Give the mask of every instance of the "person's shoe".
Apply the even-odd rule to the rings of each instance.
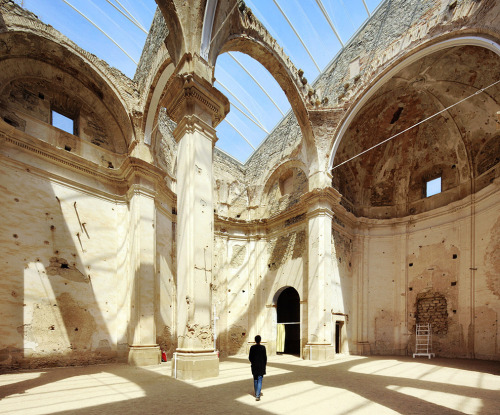
[[[260,401],[260,397],[256,397],[256,401]]]
[[[264,396],[263,395],[262,391],[260,394],[260,397]]]

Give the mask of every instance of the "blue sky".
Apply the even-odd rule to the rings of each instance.
[[[131,16],[148,32],[156,7],[154,0],[15,0],[34,13],[44,22],[51,25],[84,49],[107,61],[110,65],[119,69],[130,78],[134,76],[136,65],[133,61],[138,63],[147,35],[123,15]],[[216,82],[215,86],[229,98],[232,104],[230,113],[217,129],[217,147],[244,163],[252,153],[289,110],[290,106],[282,90],[266,70],[256,61],[241,53],[219,55],[215,72]],[[316,0],[245,0],[247,5],[277,40],[297,68],[303,69],[306,77],[311,84],[341,48],[340,43],[323,14]],[[368,17],[363,0],[321,0],[344,45]],[[121,49],[75,10],[71,6],[80,11],[119,45]],[[381,0],[364,0],[369,10],[373,12]],[[291,23],[309,51],[308,53],[285,18],[283,12]],[[258,81],[257,85],[241,66],[245,68]],[[261,87],[268,93],[262,92]]]

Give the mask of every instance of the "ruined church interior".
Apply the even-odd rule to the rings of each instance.
[[[292,59],[251,5],[241,0],[155,0],[152,22],[134,75],[129,77],[41,20],[19,1],[0,0],[0,372],[0,391],[6,376],[47,368],[80,366],[92,371],[111,363],[119,370],[134,370],[138,378],[168,365],[168,380],[195,382],[226,379],[225,365],[243,365],[256,335],[261,335],[269,357],[269,373],[293,371],[305,379],[311,370],[323,376],[326,389],[329,364],[349,365],[334,386],[342,389],[341,377],[357,382],[349,373],[364,361],[373,365],[389,357],[410,366],[453,363],[456,372],[466,362],[492,384],[488,392],[471,392],[466,384],[455,393],[482,401],[473,409],[421,406],[428,413],[494,413],[500,402],[492,393],[500,389],[500,181],[500,2],[496,0],[383,0],[369,11],[364,21],[336,53],[325,52],[328,62],[316,79]],[[236,97],[216,82],[217,63],[229,54],[242,54],[258,63],[275,82],[290,108],[241,161],[221,145],[233,141],[224,134],[230,113],[243,112]],[[428,324],[428,356],[419,356],[417,328]],[[233,413],[281,413],[277,408],[260,411],[242,408]],[[380,400],[378,404],[404,414],[403,407]],[[69,121],[69,130],[56,126],[59,115]],[[257,126],[239,132],[251,141]],[[178,392],[187,400],[197,389]],[[364,394],[361,387],[349,386],[352,393]],[[269,7],[291,5],[269,0]],[[328,1],[310,1],[311,9]],[[396,394],[390,381],[384,388]]]

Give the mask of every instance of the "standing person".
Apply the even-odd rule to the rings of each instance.
[[[261,336],[257,335],[255,338],[255,343],[257,344],[251,346],[249,354],[249,360],[251,363],[251,367],[252,373],[254,380],[254,385],[255,397],[257,401],[260,401],[262,382],[263,377],[266,373],[267,355],[265,346],[260,344],[261,340]]]

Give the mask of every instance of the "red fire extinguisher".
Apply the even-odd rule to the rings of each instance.
[[[163,362],[167,362],[167,359],[166,352],[162,350],[161,353],[161,361]]]

